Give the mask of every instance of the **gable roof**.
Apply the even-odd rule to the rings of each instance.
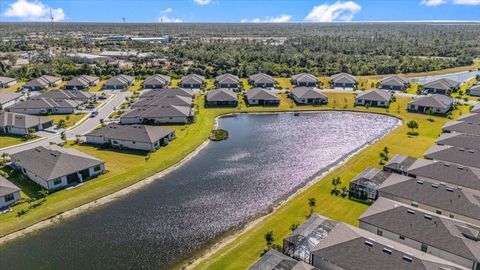
[[[463,148],[480,150],[480,136],[470,135],[472,134],[452,133],[443,133],[436,141],[437,146],[438,145],[447,145],[459,147]]]
[[[463,121],[449,121],[442,127],[442,131],[447,132],[463,133],[467,134],[476,135],[480,135],[480,123],[475,123]]]
[[[475,105],[471,110],[472,113],[480,113],[480,103],[479,103]]]
[[[171,80],[171,77],[166,75],[160,74],[156,74],[147,78],[143,83],[143,85],[161,85],[165,86],[169,84]]]
[[[111,124],[104,127],[95,130],[87,134],[86,136],[103,137],[112,139],[125,140],[139,142],[150,143],[152,144],[165,137],[175,132],[175,130],[171,128],[157,127],[156,126],[140,125],[136,124],[132,125],[127,125]]]
[[[480,84],[476,84],[474,85],[470,88],[467,90],[474,91],[480,91]]]
[[[238,101],[237,94],[231,90],[227,89],[215,89],[207,92],[206,96],[206,100],[209,102],[224,101]]]
[[[384,90],[376,89],[370,89],[372,90],[367,90],[360,93],[356,96],[356,99],[369,100],[377,101],[388,102],[391,100],[391,96],[390,92]]]
[[[0,76],[0,84],[7,84],[9,83],[14,82],[17,80],[14,78]]]
[[[31,99],[40,98],[49,98],[57,100],[78,100],[85,101],[90,99],[94,97],[96,95],[95,94],[88,92],[77,90],[51,90],[36,96]]]
[[[20,191],[20,188],[19,188],[15,185],[2,176],[0,174],[0,196],[4,196],[16,192]]]
[[[459,82],[446,78],[440,78],[442,79],[435,80],[427,83],[423,85],[424,88],[428,88],[437,89],[447,90],[455,88],[459,86],[460,84]]]
[[[141,108],[137,108],[127,112],[120,117],[125,119],[132,118],[157,118],[180,117],[187,117],[191,116],[192,112],[192,108],[184,106],[166,105],[160,105],[162,106],[157,106]]]
[[[182,77],[181,80],[181,84],[203,84],[205,77],[197,74],[189,74],[187,75]]]
[[[356,83],[357,81],[356,77],[350,74],[341,72],[343,73],[334,74],[336,75],[331,76],[331,81],[334,83]]]
[[[463,121],[473,123],[480,123],[480,114],[478,113],[472,113],[461,116],[458,120],[459,121]]]
[[[291,79],[294,83],[317,83],[318,81],[317,77],[315,75],[307,73],[301,73],[299,74],[293,75]]]
[[[405,172],[417,159],[409,156],[397,154],[389,161],[385,164],[384,168]]]
[[[132,104],[131,108],[148,107],[164,105],[168,105],[185,106],[189,107],[193,105],[193,101],[192,98],[184,96],[172,95],[163,95],[159,96],[155,96],[140,98],[139,100]]]
[[[468,166],[480,169],[480,150],[462,148],[453,146],[441,145],[434,145],[424,153],[424,157],[428,159],[444,161],[466,166]]]
[[[2,105],[14,100],[15,100],[23,96],[23,94],[21,93],[0,93],[0,105]]]
[[[280,99],[273,93],[272,92],[262,88],[254,88],[247,91],[246,94],[248,100],[275,100],[279,101]]]
[[[8,108],[13,109],[43,109],[64,108],[78,108],[83,102],[78,100],[64,99],[54,99],[46,97],[34,97],[27,100],[19,102]]]
[[[301,261],[298,261],[280,252],[273,249],[271,249],[266,253],[247,270],[318,270],[317,268],[307,264]]]
[[[46,87],[50,84],[57,83],[55,82],[61,81],[61,78],[47,75],[44,75],[40,77],[29,81],[23,86],[28,87]]]
[[[297,97],[297,98],[314,99],[320,98],[320,99],[324,100],[328,100],[328,97],[319,90],[315,88],[309,87],[297,87],[291,90],[291,94]]]
[[[403,86],[401,87],[405,86],[408,83],[406,79],[397,75],[391,75],[393,76],[388,76],[380,80],[380,84],[383,85]]]
[[[16,163],[28,171],[37,175],[43,179],[47,180],[51,180],[77,172],[95,166],[105,163],[103,161],[72,148],[65,148],[54,146],[46,147],[41,146],[13,154],[10,156]]]
[[[275,81],[273,77],[267,74],[263,73],[260,73],[256,74],[249,76],[249,80],[254,83],[257,84],[262,84],[275,83]]]
[[[412,201],[423,204],[450,212],[462,215],[470,218],[480,220],[480,192],[476,191],[469,191],[461,189],[453,188],[428,180],[419,180],[409,177],[396,174],[391,174],[379,188],[379,197],[388,197],[392,196]]]
[[[109,79],[105,82],[105,85],[121,85],[125,86],[129,84],[131,84],[135,81],[135,77],[133,76],[131,76],[122,74],[113,77]]]
[[[359,174],[353,179],[352,179],[351,183],[355,183],[359,185],[366,186],[373,188],[375,188],[384,182],[388,177],[391,173],[386,172],[382,170],[374,168],[367,168]]]
[[[85,87],[89,86],[99,79],[99,77],[86,75],[82,75],[80,76],[75,78],[71,80],[66,83],[66,86],[81,86]]]
[[[182,88],[170,88],[166,89],[162,89],[149,91],[145,92],[145,90],[140,96],[140,98],[153,97],[169,96],[173,95],[189,97],[191,98],[193,97],[193,93],[191,90]]]
[[[223,74],[216,77],[215,80],[217,83],[224,84],[238,84],[239,82],[239,77],[235,75],[226,73],[228,74]]]
[[[22,129],[26,129],[38,126],[40,124],[45,124],[53,121],[48,118],[16,113],[8,112],[4,111],[0,111],[0,127],[6,127],[8,126]]]
[[[447,252],[476,262],[480,260],[480,246],[479,237],[480,227],[468,224],[455,220],[441,217],[415,209],[415,210],[402,204],[383,198],[379,198],[366,212],[361,215],[358,221],[366,223],[385,230],[428,245],[429,247],[433,247]],[[464,234],[477,240],[467,238]]]
[[[408,103],[410,105],[414,105],[427,107],[434,108],[446,109],[450,108],[453,104],[453,99],[447,96],[438,94],[432,94],[434,95],[423,96],[416,98]]]

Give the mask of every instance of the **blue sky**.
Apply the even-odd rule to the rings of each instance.
[[[56,21],[77,22],[121,22],[124,16],[127,22],[282,22],[299,22],[303,21],[316,22],[345,21],[377,21],[432,20],[480,20],[480,0],[340,0],[336,1],[312,0],[138,0],[134,1],[123,0],[0,0],[0,21],[41,21],[48,20],[51,10]]]

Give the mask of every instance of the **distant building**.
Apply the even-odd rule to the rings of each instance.
[[[78,64],[96,64],[112,62],[115,60],[111,58],[106,56],[92,54],[82,53],[68,53],[67,56],[68,57],[72,59],[72,61]]]
[[[62,79],[58,77],[44,75],[36,79],[30,81],[26,83],[23,87],[25,89],[32,91],[38,91],[47,89],[51,87],[58,86],[62,81]]]
[[[120,90],[126,89],[131,86],[135,83],[135,78],[136,77],[122,74],[113,77],[109,79],[105,82],[104,89],[109,89],[113,90],[122,89]]]
[[[101,56],[113,59],[122,60],[128,60],[128,59],[136,57],[139,54],[138,51],[104,51],[99,55]]]
[[[1,210],[17,202],[21,199],[20,194],[20,188],[19,188],[15,185],[0,175],[0,210]]]
[[[364,201],[371,203],[378,199],[378,187],[389,177],[390,173],[378,169],[372,168],[368,168],[358,175],[350,182],[349,187],[349,197]]]
[[[424,96],[416,98],[408,103],[408,111],[412,112],[423,113],[428,113],[430,110],[434,114],[444,115],[453,108],[453,99],[444,95],[434,94],[432,95]]]
[[[295,86],[300,87],[316,87],[318,82],[318,80],[316,76],[308,73],[301,73],[299,74],[294,75],[291,77],[291,81]]]
[[[360,93],[355,97],[355,104],[358,106],[382,107],[389,107],[392,96],[388,91],[381,90],[377,89],[373,89],[371,90],[367,90]]]
[[[460,83],[454,80],[444,78],[436,80],[430,82],[423,85],[423,92],[429,94],[436,94],[447,95],[451,92],[458,89],[460,85]]]
[[[19,93],[0,93],[0,110],[4,110],[8,107],[13,105],[21,100],[24,96],[23,94]]]
[[[355,89],[356,87],[357,81],[356,77],[350,74],[346,73],[339,73],[332,76],[331,77],[332,88],[349,89]]]
[[[240,81],[238,77],[238,76],[231,74],[223,74],[218,76],[217,76],[215,80],[217,88],[234,89],[238,89],[239,87]]]
[[[0,88],[7,88],[15,85],[16,83],[17,85],[17,80],[14,78],[4,77],[0,76]]]
[[[390,76],[383,78],[380,82],[380,89],[386,90],[399,91],[404,91],[407,89],[408,85],[408,81],[405,79],[397,75],[392,75],[394,76]]]
[[[207,107],[236,107],[238,103],[238,99],[236,93],[229,89],[215,89],[207,92],[205,99],[206,100],[205,105]]]
[[[93,131],[85,135],[86,142],[92,144],[108,145],[112,147],[125,148],[148,151],[152,151],[160,147],[168,144],[175,136],[175,129],[143,125],[125,125],[111,124]]]
[[[327,104],[328,102],[328,97],[319,90],[315,88],[309,87],[296,87],[290,91],[290,94],[293,99],[297,104],[306,105],[320,105]]]
[[[257,106],[255,105],[264,106],[279,106],[280,103],[280,99],[273,93],[272,92],[262,88],[253,88],[255,89],[248,90],[245,95],[247,102],[248,106]]]
[[[12,165],[25,175],[30,179],[48,190],[55,190],[67,186],[83,182],[98,175],[103,173],[105,169],[103,161],[74,149],[70,148],[64,148],[55,146],[45,147],[41,146],[10,155],[12,161]]]
[[[143,83],[143,88],[146,89],[161,89],[166,87],[170,84],[171,78],[171,77],[166,75],[160,74],[155,74],[155,75],[148,77]]]
[[[263,73],[259,73],[254,75],[249,76],[249,80],[250,84],[252,84],[254,88],[274,88],[275,85],[275,81],[273,77],[269,75]]]
[[[0,112],[0,133],[16,135],[23,135],[28,134],[30,129],[37,131],[45,129],[53,125],[53,121],[47,118],[23,114],[1,111]]]
[[[205,77],[197,74],[190,74],[181,78],[180,86],[183,88],[192,89],[200,89],[203,87],[204,83]]]
[[[69,81],[65,84],[65,89],[68,90],[85,90],[89,88],[98,84],[100,79],[99,77],[86,75],[82,75],[80,76],[75,78]]]

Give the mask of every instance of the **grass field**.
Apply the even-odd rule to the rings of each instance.
[[[65,120],[66,122],[66,126],[67,128],[73,126],[79,122],[85,115],[84,113],[79,113],[81,114],[62,115],[49,115],[44,117],[46,117],[54,121],[54,125],[57,125],[60,120]]]
[[[0,148],[3,148],[18,144],[28,141],[28,140],[21,136],[14,136],[3,134],[1,134],[0,137]]]
[[[20,82],[16,84],[7,88],[0,88],[0,94],[3,93],[14,93],[19,91],[25,83],[26,82]]]

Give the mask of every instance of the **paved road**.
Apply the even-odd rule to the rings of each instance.
[[[107,94],[113,94],[112,98],[107,101],[107,103],[98,109],[98,115],[93,118],[88,117],[84,122],[70,129],[66,129],[66,135],[67,139],[75,139],[77,135],[83,135],[89,132],[99,125],[101,119],[106,119],[113,111],[119,107],[122,102],[124,102],[126,97],[130,96],[133,93],[129,91],[122,92],[118,91],[113,92],[111,91],[103,91]],[[11,147],[6,149],[0,150],[2,153],[5,152],[9,154],[13,154],[22,151],[30,149],[35,147],[48,145],[52,142],[57,143],[61,142],[60,134],[62,130],[57,130],[55,133],[41,132],[43,138],[37,141],[32,142]]]

